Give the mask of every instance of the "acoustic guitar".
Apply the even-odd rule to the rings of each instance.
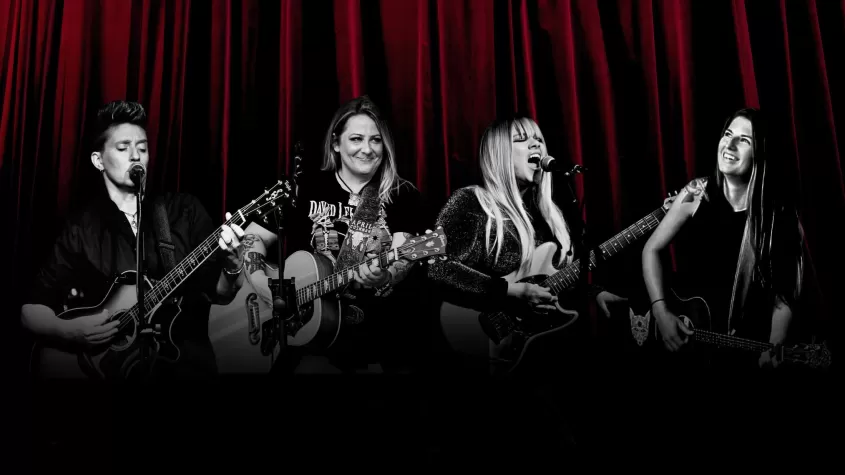
[[[284,279],[294,278],[297,312],[285,320],[286,341],[289,346],[297,347],[302,346],[325,349],[335,344],[345,326],[340,303],[340,294],[347,285],[354,281],[354,271],[359,265],[377,263],[383,269],[400,258],[411,261],[440,259],[445,261],[447,240],[441,227],[431,232],[410,238],[397,248],[385,251],[363,263],[335,271],[331,262],[323,255],[306,251],[293,252],[285,261]],[[232,302],[225,307],[212,309],[209,327],[209,335],[217,357],[219,372],[252,373],[269,372],[278,356],[278,345],[270,344],[273,325],[272,304],[259,296],[247,281]],[[270,279],[278,279],[278,269],[268,267],[265,271]]]
[[[67,320],[80,318],[108,311],[110,321],[119,321],[117,335],[107,344],[85,349],[56,342],[39,339],[33,345],[30,358],[30,374],[37,379],[66,379],[87,378],[111,380],[142,379],[149,376],[154,365],[179,362],[181,350],[172,338],[173,325],[181,313],[181,297],[172,297],[177,289],[210,257],[219,249],[220,228],[218,228],[160,280],[154,283],[145,278],[144,309],[144,325],[140,325],[136,288],[136,271],[125,271],[115,278],[101,302],[97,306],[69,309],[62,312],[57,317]],[[283,206],[291,194],[292,187],[287,180],[279,180],[273,187],[233,214],[225,224],[237,224],[242,227],[254,217],[263,215],[278,206]]]

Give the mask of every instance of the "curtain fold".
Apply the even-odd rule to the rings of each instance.
[[[830,325],[843,253],[836,226],[845,212],[845,192],[840,151],[845,110],[845,61],[839,51],[845,39],[845,3],[804,0],[771,2],[664,0],[513,0],[493,2],[475,0],[335,1],[189,0],[0,0],[0,159],[3,208],[13,225],[4,238],[21,273],[14,295],[21,296],[69,209],[99,178],[90,164],[90,130],[98,106],[118,98],[141,101],[148,110],[152,157],[151,186],[196,194],[216,220],[258,195],[276,176],[292,173],[294,143],[304,144],[304,167],[310,174],[318,170],[325,129],[339,103],[368,93],[387,114],[396,137],[400,173],[422,191],[432,209],[428,221],[456,188],[478,183],[477,148],[483,129],[498,115],[518,113],[537,117],[554,157],[590,169],[574,181],[593,239],[603,241],[659,206],[669,192],[714,169],[719,130],[728,114],[747,105],[764,109],[771,121],[773,160],[799,204],[809,246],[813,291],[818,293],[820,325]],[[632,265],[618,280],[641,281],[636,250],[630,257]]]

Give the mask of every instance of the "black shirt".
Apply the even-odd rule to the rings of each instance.
[[[347,301],[364,311],[364,322],[348,327],[333,347],[319,353],[327,354],[336,366],[345,369],[365,366],[370,363],[379,362],[389,371],[388,367],[395,365],[400,366],[422,354],[424,309],[420,303],[424,296],[421,291],[423,274],[416,265],[404,280],[392,288],[391,294],[385,297],[374,297],[374,290],[361,289],[355,292],[355,299]],[[350,192],[342,187],[332,171],[322,171],[309,177],[304,175],[300,184],[296,207],[286,232],[286,255],[303,250],[337,258],[344,241],[353,237],[348,236],[348,223],[357,210],[357,205],[350,202]],[[380,252],[392,247],[393,233],[423,234],[430,223],[425,222],[424,205],[419,191],[407,180],[401,179],[391,192],[391,203],[382,203],[379,219],[377,223]],[[307,347],[289,348],[289,355],[315,352]]]
[[[335,259],[347,235],[349,221],[357,210],[357,204],[350,204],[350,192],[344,189],[338,182],[334,172],[320,172],[311,177],[304,178],[299,187],[300,193],[297,199],[297,208],[295,212],[295,221],[288,235],[288,253],[299,250],[320,251],[329,252]],[[390,249],[393,233],[403,232],[415,235],[425,232],[426,224],[421,218],[421,207],[420,194],[410,182],[400,179],[397,189],[391,193],[391,202],[382,204],[379,235],[383,249]]]
[[[505,234],[500,254],[496,259],[495,245],[488,253],[487,247],[486,226],[488,218],[471,187],[466,187],[455,191],[441,211],[436,224],[443,227],[448,239],[450,260],[433,263],[428,269],[429,278],[438,285],[444,299],[450,302],[482,311],[498,310],[507,303],[508,282],[503,278],[519,269],[522,255],[517,230],[510,221],[506,221],[503,228]],[[532,194],[525,194],[524,205],[534,227],[534,246],[548,242],[558,243],[551,229],[542,216]],[[562,250],[558,247],[553,259],[554,266],[558,266],[561,252],[574,252],[574,242],[570,249]],[[494,242],[496,235],[496,226],[491,224],[490,241]]]
[[[722,199],[709,203],[702,203],[688,227],[683,230],[678,243],[678,289],[684,293],[685,298],[696,294],[706,300],[711,313],[711,330],[720,333],[728,333],[728,314],[736,276],[738,259],[747,217],[746,211],[734,211],[728,202]]]
[[[136,238],[125,215],[109,197],[104,188],[84,208],[71,214],[53,247],[52,253],[37,275],[27,302],[48,306],[58,314],[63,310],[63,303],[71,289],[76,289],[85,295],[72,306],[95,306],[101,303],[111,285],[120,273],[135,270]],[[182,297],[181,312],[174,323],[173,336],[175,344],[190,342],[188,346],[198,346],[204,365],[213,364],[207,327],[210,305],[217,302],[216,288],[222,264],[223,253],[215,253],[176,289],[172,296]],[[168,193],[161,196],[168,216],[171,238],[175,247],[174,256],[177,265],[216,229],[209,215],[199,201],[191,195],[179,193]],[[159,254],[153,227],[153,195],[148,195],[143,203],[141,228],[144,235],[146,276],[155,282],[167,274]],[[183,350],[183,359],[190,360],[193,355],[186,356]]]

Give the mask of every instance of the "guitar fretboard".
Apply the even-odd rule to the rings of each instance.
[[[599,246],[600,256],[597,256],[595,251],[590,251],[589,270],[598,267],[599,259],[606,260],[622,251],[631,244],[644,236],[657,227],[666,213],[665,209],[661,207],[633,224],[615,236]],[[576,284],[580,276],[581,270],[581,261],[577,259],[569,265],[547,278],[542,285],[551,289],[552,293],[556,294]]]
[[[149,320],[151,313],[161,302],[165,300],[195,271],[218,249],[218,241],[221,235],[221,228],[219,227],[194,249],[165,276],[152,287],[144,292],[143,306],[145,319]],[[286,182],[279,181],[270,191],[266,191],[257,199],[234,213],[231,218],[225,221],[225,225],[237,224],[243,226],[246,222],[246,216],[255,213],[260,213],[265,207],[275,207],[280,192],[272,190],[285,188],[289,189],[290,185]],[[119,317],[121,329],[138,317],[140,308],[138,302]],[[282,196],[288,197],[283,192]]]
[[[712,344],[719,346],[745,350],[762,352],[774,348],[773,344],[746,339],[724,334],[716,333],[708,331],[695,329],[694,334],[695,340],[703,343]]]
[[[320,280],[297,290],[297,304],[301,306],[306,304],[338,289],[354,280],[354,270],[361,264],[357,264],[346,268]],[[402,248],[398,248],[387,251],[381,253],[377,256],[366,261],[367,266],[374,262],[378,262],[380,268],[384,269],[396,260],[398,260]]]
[[[219,228],[208,237],[165,276],[150,289],[144,292],[144,313],[147,317],[156,307],[161,302],[166,299],[196,270],[219,248],[218,242],[221,232]],[[139,315],[139,311],[137,303],[121,318],[121,327]],[[224,223],[229,225],[235,222],[234,217]]]

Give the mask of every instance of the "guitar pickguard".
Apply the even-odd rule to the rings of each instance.
[[[291,318],[285,322],[286,330],[289,335],[295,335],[302,328],[311,321],[313,314],[313,309],[314,305],[312,301],[304,305],[298,307],[297,318]]]
[[[146,377],[154,368],[154,363],[158,362],[169,364],[177,362],[180,357],[180,350],[172,341],[172,325],[182,312],[181,299],[171,299],[161,305],[148,320],[154,325],[143,334],[139,334],[137,320],[133,320],[115,339],[113,344],[104,351],[96,355],[88,353],[82,354],[87,371],[105,379],[131,379]],[[149,361],[144,361],[143,349],[148,349]]]

